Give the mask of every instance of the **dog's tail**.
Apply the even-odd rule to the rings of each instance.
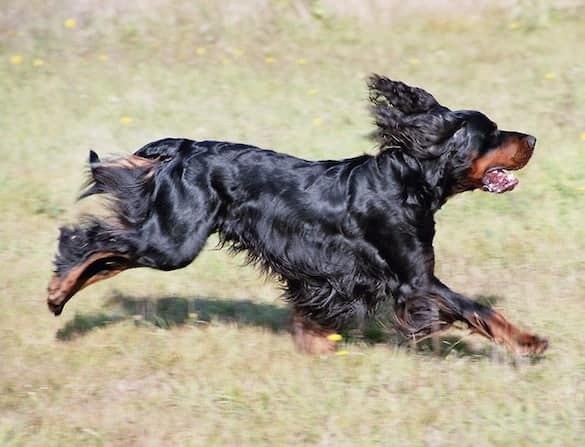
[[[159,157],[148,158],[135,155],[119,158],[101,160],[95,151],[90,151],[89,158],[90,175],[85,189],[79,197],[81,199],[97,194],[108,194],[111,201],[111,208],[113,216],[123,227],[135,227],[145,220],[154,188],[157,169],[162,161]]]
[[[93,151],[89,151],[89,161],[90,175],[85,189],[79,197],[80,200],[95,194],[108,194],[111,201],[112,216],[124,228],[135,227],[141,224],[147,216],[154,190],[156,179],[156,174],[161,164],[166,160],[174,156],[178,148],[178,144],[163,144],[167,141],[162,139],[162,143],[157,141],[144,146],[133,155],[125,157],[100,160],[98,154]]]
[[[180,153],[191,149],[191,140],[172,138],[167,138],[149,143],[138,150],[131,156],[101,160],[95,151],[90,151],[89,156],[90,175],[85,190],[79,197],[80,199],[97,194],[108,194],[111,200],[111,207],[113,216],[123,227],[137,227],[144,221],[151,204],[156,181],[157,172],[165,162],[175,157]]]

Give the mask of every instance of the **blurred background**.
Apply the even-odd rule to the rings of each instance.
[[[585,1],[328,0],[148,0],[124,3],[113,0],[0,0],[0,374],[0,446],[138,445],[499,446],[581,446],[585,437],[585,256]],[[503,310],[513,321],[550,338],[551,348],[542,360],[519,359],[462,331],[441,339],[439,350],[399,343],[384,316],[363,334],[348,331],[335,357],[317,358],[296,354],[288,333],[288,310],[280,300],[277,285],[216,247],[214,237],[192,266],[177,272],[131,271],[81,292],[57,319],[46,310],[45,293],[59,226],[100,207],[97,201],[74,204],[82,184],[89,147],[102,155],[129,153],[149,141],[167,136],[240,141],[313,159],[341,158],[374,151],[364,78],[373,71],[429,90],[440,102],[454,109],[480,109],[505,129],[529,132],[539,138],[534,158],[519,174],[521,183],[513,193],[499,196],[474,192],[457,196],[439,213],[436,243],[439,276],[452,287]]]

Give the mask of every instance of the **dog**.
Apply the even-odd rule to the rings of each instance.
[[[469,110],[451,111],[426,91],[374,74],[367,79],[376,131],[372,135],[379,147],[376,154],[340,160],[309,161],[248,145],[225,142],[167,138],[147,144],[129,157],[101,160],[95,152],[89,151],[90,178],[80,199],[96,194],[108,194],[111,214],[108,218],[85,217],[78,225],[61,227],[54,274],[48,286],[48,306],[55,315],[60,315],[66,302],[81,289],[130,268],[145,267],[168,271],[186,267],[197,257],[209,236],[217,232],[221,246],[228,246],[235,252],[246,252],[249,260],[282,282],[285,300],[292,304],[292,338],[300,351],[321,354],[336,350],[331,335],[355,319],[369,316],[385,302],[392,303],[393,317],[400,332],[416,341],[461,322],[475,332],[520,354],[541,354],[548,346],[547,340],[519,329],[497,311],[449,289],[434,274],[435,213],[454,194],[477,189],[494,193],[510,192],[519,182],[511,172],[523,168],[534,153],[536,138],[528,134],[502,130],[481,112]]]

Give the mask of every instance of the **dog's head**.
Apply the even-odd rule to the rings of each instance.
[[[478,188],[491,192],[500,193],[512,190],[519,182],[509,171],[518,170],[526,165],[533,153],[536,141],[535,137],[523,133],[499,130],[496,124],[481,112],[465,110],[461,111],[452,111],[438,103],[433,96],[424,90],[376,75],[372,75],[369,80],[370,98],[377,128],[373,137],[378,140],[382,151],[393,150],[401,150],[421,160],[432,160],[437,166],[436,174],[447,188],[447,195]]]

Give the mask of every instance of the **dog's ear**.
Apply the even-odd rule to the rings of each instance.
[[[426,113],[435,108],[439,107],[443,108],[431,94],[422,89],[416,87],[412,87],[400,81],[394,81],[382,76],[373,73],[368,80],[368,85],[370,93],[370,100],[375,108],[382,107],[393,109],[400,114],[407,115]]]
[[[449,149],[447,144],[442,144],[463,125],[464,120],[456,113],[438,103],[433,96],[424,90],[374,74],[369,78],[368,85],[370,89],[371,110],[376,123],[376,129],[370,136],[378,142],[382,151],[387,150],[402,149],[421,159],[438,157]]]

